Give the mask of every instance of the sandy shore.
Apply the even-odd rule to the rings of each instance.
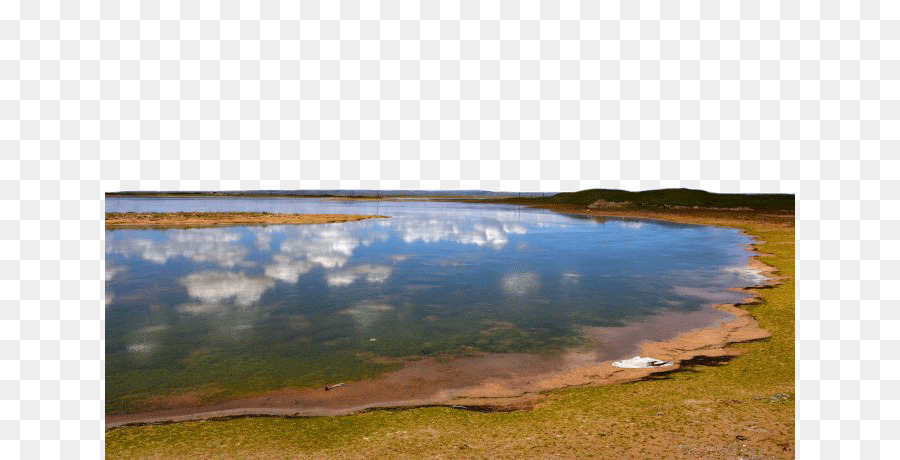
[[[385,218],[389,216],[345,214],[288,214],[253,212],[190,212],[146,213],[129,212],[125,213],[105,213],[105,228],[110,229],[125,228],[129,229],[152,228],[191,228],[254,225],[299,224],[315,224],[348,222],[374,218]]]
[[[653,374],[676,372],[684,365],[700,362],[724,362],[742,353],[738,348],[726,348],[728,344],[768,338],[770,334],[758,326],[757,321],[737,304],[711,304],[699,312],[662,314],[649,320],[620,327],[582,329],[587,345],[556,355],[521,354],[487,354],[429,357],[406,363],[403,368],[371,379],[355,382],[328,391],[323,388],[285,389],[208,405],[198,405],[199,397],[155,398],[158,409],[141,413],[106,415],[106,428],[112,428],[132,424],[161,423],[246,416],[321,416],[342,415],[375,408],[445,405],[495,410],[527,409],[541,402],[548,390],[568,387],[622,383],[654,378]],[[645,369],[623,369],[612,366],[613,361],[638,355],[651,357],[675,363],[671,366]],[[752,257],[746,268],[770,280],[762,285],[771,286],[774,281],[771,268]],[[753,303],[757,298],[752,286],[739,291],[748,295],[741,303]],[[645,341],[634,343],[633,337],[643,337]]]

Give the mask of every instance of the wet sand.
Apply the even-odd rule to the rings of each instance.
[[[699,359],[726,360],[741,353],[735,348],[725,348],[726,344],[768,338],[770,334],[759,327],[755,319],[737,304],[713,304],[719,293],[709,297],[710,301],[702,310],[687,313],[670,312],[621,327],[582,327],[585,344],[577,348],[552,355],[528,354],[481,354],[427,357],[407,363],[402,368],[371,379],[354,382],[328,390],[321,388],[291,388],[205,405],[197,405],[198,397],[187,398],[179,396],[153,399],[158,409],[140,413],[106,415],[106,428],[133,424],[160,423],[244,416],[324,416],[343,415],[368,409],[441,405],[496,410],[526,409],[538,404],[548,390],[576,386],[599,385],[629,382],[650,378],[652,374],[676,371],[686,362]],[[612,366],[613,361],[638,355],[673,362],[672,366],[643,369],[623,369]],[[771,268],[752,257],[747,267],[771,279]],[[752,287],[737,291],[746,296],[741,303],[753,302],[756,295]]]

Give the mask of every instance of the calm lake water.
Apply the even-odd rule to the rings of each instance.
[[[745,296],[727,289],[759,283],[759,277],[742,269],[750,255],[740,245],[752,242],[738,230],[631,219],[597,219],[506,205],[423,202],[387,202],[273,198],[112,198],[106,201],[106,211],[246,211],[379,214],[392,217],[339,224],[230,227],[218,229],[106,230],[106,379],[107,413],[139,410],[149,397],[202,388],[219,398],[292,386],[316,386],[362,378],[399,365],[384,359],[471,352],[552,352],[579,345],[581,326],[614,326],[643,321],[656,315],[697,311],[714,303],[736,302]]]

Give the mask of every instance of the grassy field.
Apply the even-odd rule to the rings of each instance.
[[[257,225],[298,224],[313,224],[347,222],[373,218],[384,218],[388,216],[345,214],[287,214],[256,212],[177,212],[155,213],[125,212],[127,213],[105,213],[105,228],[109,229],[126,228],[132,229],[149,228],[188,228]]]
[[[759,290],[760,300],[746,307],[773,336],[767,340],[730,345],[745,352],[726,364],[685,366],[684,370],[637,383],[557,390],[547,394],[547,399],[532,411],[484,413],[437,407],[402,410],[380,410],[339,417],[307,418],[253,418],[118,428],[107,432],[106,451],[108,458],[219,458],[466,457],[520,458],[524,457],[601,458],[637,457],[642,458],[792,458],[794,454],[794,235],[793,199],[790,195],[790,211],[784,205],[757,207],[755,212],[658,206],[600,207],[589,211],[584,203],[539,200],[527,203],[563,212],[655,218],[690,223],[736,227],[759,239],[760,260],[776,268],[781,285]],[[739,200],[727,207],[747,208],[746,203]]]

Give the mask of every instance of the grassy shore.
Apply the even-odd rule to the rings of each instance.
[[[131,229],[142,228],[190,228],[232,226],[257,225],[295,224],[313,224],[347,222],[373,218],[384,218],[388,216],[345,214],[288,214],[253,212],[183,212],[149,213],[129,212],[125,213],[105,213],[105,228],[110,229],[127,228]]]
[[[776,268],[780,285],[758,290],[759,302],[745,306],[772,335],[768,340],[730,345],[745,352],[726,364],[688,365],[682,371],[631,384],[561,389],[552,392],[535,410],[499,413],[483,413],[439,407],[404,410],[380,410],[339,417],[301,418],[254,418],[118,428],[107,432],[106,451],[108,458],[187,458],[230,457],[234,458],[449,457],[487,457],[514,458],[544,456],[571,458],[595,457],[682,458],[793,458],[794,446],[794,215],[781,205],[750,211],[694,208],[683,206],[598,206],[588,210],[585,203],[545,202],[522,203],[567,213],[648,218],[739,228],[758,239],[759,260]]]

